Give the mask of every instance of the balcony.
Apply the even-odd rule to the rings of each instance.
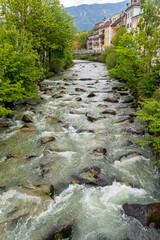
[[[100,37],[98,38],[104,39],[104,34],[102,34],[98,36]]]

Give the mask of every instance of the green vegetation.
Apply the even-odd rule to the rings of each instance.
[[[91,55],[87,55],[86,53],[86,55],[84,54],[82,55],[74,55],[74,59],[85,60],[91,61],[95,61],[95,60]]]
[[[160,43],[159,39],[160,39],[160,19],[159,17],[160,11],[157,1],[141,0],[141,6],[143,10],[142,16],[138,24],[138,28],[130,33],[127,33],[121,29],[118,30],[116,35],[113,39],[114,48],[112,49],[110,53],[106,53],[105,52],[106,56],[105,60],[109,71],[110,76],[117,78],[126,82],[128,88],[133,92],[138,93],[138,94],[142,108],[138,113],[138,118],[139,118],[148,123],[147,129],[150,135],[146,137],[146,141],[142,141],[141,143],[145,143],[144,142],[152,144],[154,150],[158,153],[160,153],[160,84],[160,60],[159,55]],[[160,159],[157,164],[160,166]]]
[[[86,44],[87,38],[90,34],[90,32],[86,31],[82,31],[77,34],[77,38],[76,41],[77,39],[77,44],[78,48],[82,48],[80,47],[86,48]]]
[[[49,72],[54,72],[56,73],[63,70],[72,65],[72,58],[71,51],[73,47],[73,42],[75,38],[76,29],[73,23],[73,18],[68,15],[63,9],[58,0],[11,0],[1,0],[0,5],[1,12],[0,17],[0,104],[0,115],[4,115],[10,112],[10,109],[6,108],[5,104],[29,97],[36,97],[38,90],[38,82]]]

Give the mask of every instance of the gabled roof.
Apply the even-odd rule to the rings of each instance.
[[[118,18],[111,26],[111,27],[115,26],[122,21],[122,17]]]
[[[106,22],[100,26],[100,30],[101,29],[108,27],[112,22],[112,20],[110,20]]]

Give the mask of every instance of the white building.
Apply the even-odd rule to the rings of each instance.
[[[132,18],[135,18],[135,16],[139,16],[141,12],[140,5],[140,4],[139,0],[131,0],[131,4],[127,4],[126,15],[127,13],[127,23],[126,21],[127,30],[129,33],[132,29]]]

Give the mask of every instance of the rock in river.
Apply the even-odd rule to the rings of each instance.
[[[47,144],[45,143],[51,142],[56,140],[55,137],[43,137],[41,140],[42,145],[43,144]]]
[[[102,117],[96,117],[89,115],[87,115],[87,117],[88,121],[93,122],[103,119]]]
[[[72,184],[86,184],[97,185],[98,176],[101,172],[101,170],[97,167],[90,167],[92,168],[87,168],[82,171],[79,175],[80,176],[73,176],[72,180],[71,181]]]
[[[77,97],[76,100],[77,101],[82,101],[82,98],[81,97]]]
[[[104,101],[116,103],[118,103],[118,99],[116,98],[111,98],[107,97],[109,98],[104,99]]]
[[[87,97],[92,98],[90,97],[95,97],[96,96],[92,91]]]
[[[70,239],[72,233],[73,223],[73,219],[71,218],[72,219],[68,220],[69,221],[63,224],[63,225],[52,229],[42,240],[57,240]]]
[[[85,92],[85,90],[81,88],[76,88],[74,89],[78,92]]]
[[[38,131],[29,124],[26,124],[24,125],[23,126],[21,129],[17,130],[17,132],[21,132],[25,133],[32,132],[36,132]]]
[[[102,114],[107,114],[116,115],[116,112],[114,110],[108,109],[104,111],[103,110]]]
[[[129,216],[136,218],[143,226],[147,226],[151,227],[160,228],[160,203],[154,203],[150,204],[143,205],[135,204],[127,204],[123,205],[123,209],[126,215]]]
[[[44,197],[48,196],[49,197],[54,198],[54,189],[53,185],[49,184],[43,184],[41,185],[33,185],[35,186],[27,185],[23,185],[18,187],[17,190],[18,191],[21,193],[25,193],[25,194],[33,196]]]
[[[22,121],[29,123],[30,121],[30,123],[33,122],[31,118],[32,117],[27,116],[29,115],[25,115],[22,117]]]

